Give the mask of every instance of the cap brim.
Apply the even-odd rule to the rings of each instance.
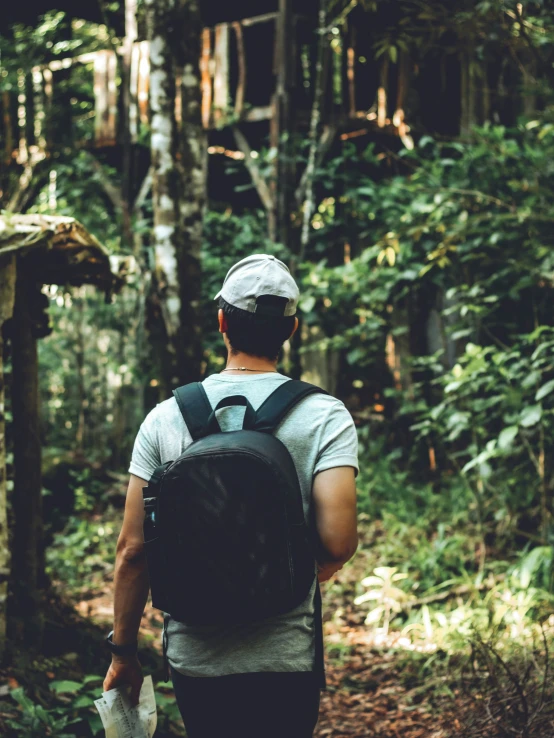
[[[222,290],[220,290],[215,296],[213,299],[216,300],[221,296],[222,292]]]

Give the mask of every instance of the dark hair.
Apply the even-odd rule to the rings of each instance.
[[[232,353],[242,352],[254,356],[276,360],[285,341],[289,338],[293,331],[295,322],[295,316],[268,316],[246,311],[231,305],[220,296],[219,307],[223,310],[227,324],[227,333]]]

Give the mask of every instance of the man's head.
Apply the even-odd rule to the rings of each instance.
[[[229,270],[221,290],[215,297],[219,305],[219,318],[220,332],[225,335],[229,350],[234,354],[242,353],[275,361],[284,342],[294,333],[299,322],[295,316],[299,296],[299,290],[286,265],[275,257],[263,254],[256,254],[240,261]]]

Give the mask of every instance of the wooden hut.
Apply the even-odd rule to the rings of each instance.
[[[41,629],[39,594],[42,550],[41,485],[41,454],[39,426],[37,339],[48,332],[46,315],[47,300],[40,290],[44,284],[70,285],[95,284],[109,295],[121,281],[112,272],[108,254],[95,237],[73,218],[33,215],[4,215],[0,216],[0,655],[4,648],[6,629],[8,580],[12,584],[15,621],[22,634],[31,641],[36,639]],[[14,449],[13,530],[8,532],[6,454],[6,425],[3,359],[3,338],[10,341],[12,367],[10,389],[13,445]]]

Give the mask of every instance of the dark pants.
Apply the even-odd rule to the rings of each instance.
[[[217,677],[185,677],[171,668],[171,674],[177,702],[189,738],[311,738],[318,716],[320,694],[318,680],[310,672],[262,673],[241,674]]]

